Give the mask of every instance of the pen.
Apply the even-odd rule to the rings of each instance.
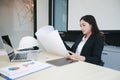
[[[71,56],[73,54],[69,52],[68,52]]]

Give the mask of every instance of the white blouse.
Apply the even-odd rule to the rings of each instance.
[[[81,54],[82,49],[84,45],[88,39],[87,37],[86,39],[84,35],[83,37],[76,50],[77,55],[78,54]]]

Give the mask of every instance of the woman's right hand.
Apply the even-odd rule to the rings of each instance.
[[[67,55],[67,59],[69,59],[73,61],[80,60],[81,61],[85,61],[85,57],[78,54],[74,53],[70,51],[67,52],[70,54]]]

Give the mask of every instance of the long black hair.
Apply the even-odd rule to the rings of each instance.
[[[97,34],[104,38],[103,32],[102,34],[99,29],[96,21],[94,17],[95,16],[90,15],[87,15],[83,16],[80,20],[80,21],[83,20],[86,22],[88,22],[91,26],[92,24],[92,34]]]

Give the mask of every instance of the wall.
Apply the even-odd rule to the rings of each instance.
[[[30,19],[31,14],[30,13],[29,11],[25,6],[22,1],[23,0],[0,0],[0,36],[5,35],[9,35],[11,41],[14,47],[14,48],[18,48],[19,43],[20,39],[24,36],[33,36],[33,23]],[[0,48],[3,48],[2,42],[0,40]]]
[[[101,31],[102,30],[120,30],[120,23],[119,25],[120,21],[120,0],[69,0],[68,6],[69,4],[68,13],[68,30],[80,30],[80,26],[79,21],[82,16],[87,15],[92,15],[96,18],[98,25]]]
[[[48,14],[49,16],[48,12],[48,8],[49,0],[37,0],[37,30],[41,27],[47,25],[48,25]]]

